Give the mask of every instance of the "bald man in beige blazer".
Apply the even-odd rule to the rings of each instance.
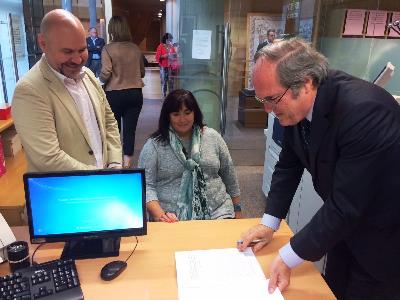
[[[86,34],[80,21],[68,12],[61,10],[55,10],[48,13],[43,19],[38,42],[45,54],[37,64],[19,81],[15,90],[12,105],[12,113],[16,129],[20,136],[28,162],[28,171],[34,171],[85,170],[120,166],[122,158],[120,139],[117,123],[107,101],[104,93],[93,73],[84,66],[87,59]],[[91,109],[78,109],[82,103]],[[72,79],[73,92],[67,82]],[[90,123],[87,116],[92,117]]]

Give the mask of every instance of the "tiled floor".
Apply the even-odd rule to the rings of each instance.
[[[241,190],[243,211],[244,217],[260,217],[265,207],[265,197],[261,189],[265,148],[264,128],[244,128],[237,120],[237,111],[238,101],[237,97],[229,97],[227,113],[227,124],[226,133],[224,137],[229,147],[232,158],[234,162]],[[143,88],[144,104],[137,127],[135,147],[134,160],[136,165],[140,151],[150,134],[156,130],[158,121],[159,113],[162,105],[159,72],[157,69],[147,69],[145,79],[144,77],[145,87]]]
[[[161,99],[162,97],[161,91],[160,76],[159,69],[157,68],[146,68],[146,75],[143,79],[145,85],[143,89],[143,94],[145,99]]]

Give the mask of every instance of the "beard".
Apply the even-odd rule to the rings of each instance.
[[[83,60],[81,64],[77,64],[69,62],[61,64],[60,71],[60,73],[67,77],[76,80],[74,79],[78,79],[80,74],[82,70],[82,68],[85,64],[85,62]]]

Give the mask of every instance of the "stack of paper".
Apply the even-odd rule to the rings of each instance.
[[[278,288],[273,294],[269,294],[268,289],[268,281],[250,247],[244,252],[240,252],[235,248],[230,248],[226,249],[203,250],[175,252],[179,300],[219,300],[223,299],[236,300],[250,299],[255,300],[284,300]]]

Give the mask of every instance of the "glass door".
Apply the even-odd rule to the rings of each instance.
[[[224,108],[223,101],[224,92],[223,88],[224,52],[224,36],[225,32],[224,21],[224,0],[180,0],[179,37],[178,41],[181,65],[179,73],[175,79],[175,88],[183,88],[191,91],[198,101],[205,118],[205,123],[209,126],[223,133],[224,127],[223,118],[224,114],[222,109]]]
[[[283,1],[267,1],[261,5],[255,0],[179,0],[179,30],[178,37],[174,36],[179,45],[181,66],[179,74],[176,76],[174,88],[183,88],[192,91],[197,99],[205,116],[206,123],[223,134],[228,133],[233,134],[237,125],[238,114],[240,114],[238,106],[239,94],[243,89],[249,89],[251,94],[252,86],[251,79],[252,57],[258,44],[265,35],[271,25],[282,35],[284,31]],[[266,122],[266,115],[261,107],[256,111],[245,111],[245,116],[250,122],[251,127],[259,125],[262,137]],[[249,25],[249,16],[255,16],[250,21],[255,22],[256,26]],[[251,33],[252,28],[260,31]],[[257,40],[249,38],[257,37]]]

